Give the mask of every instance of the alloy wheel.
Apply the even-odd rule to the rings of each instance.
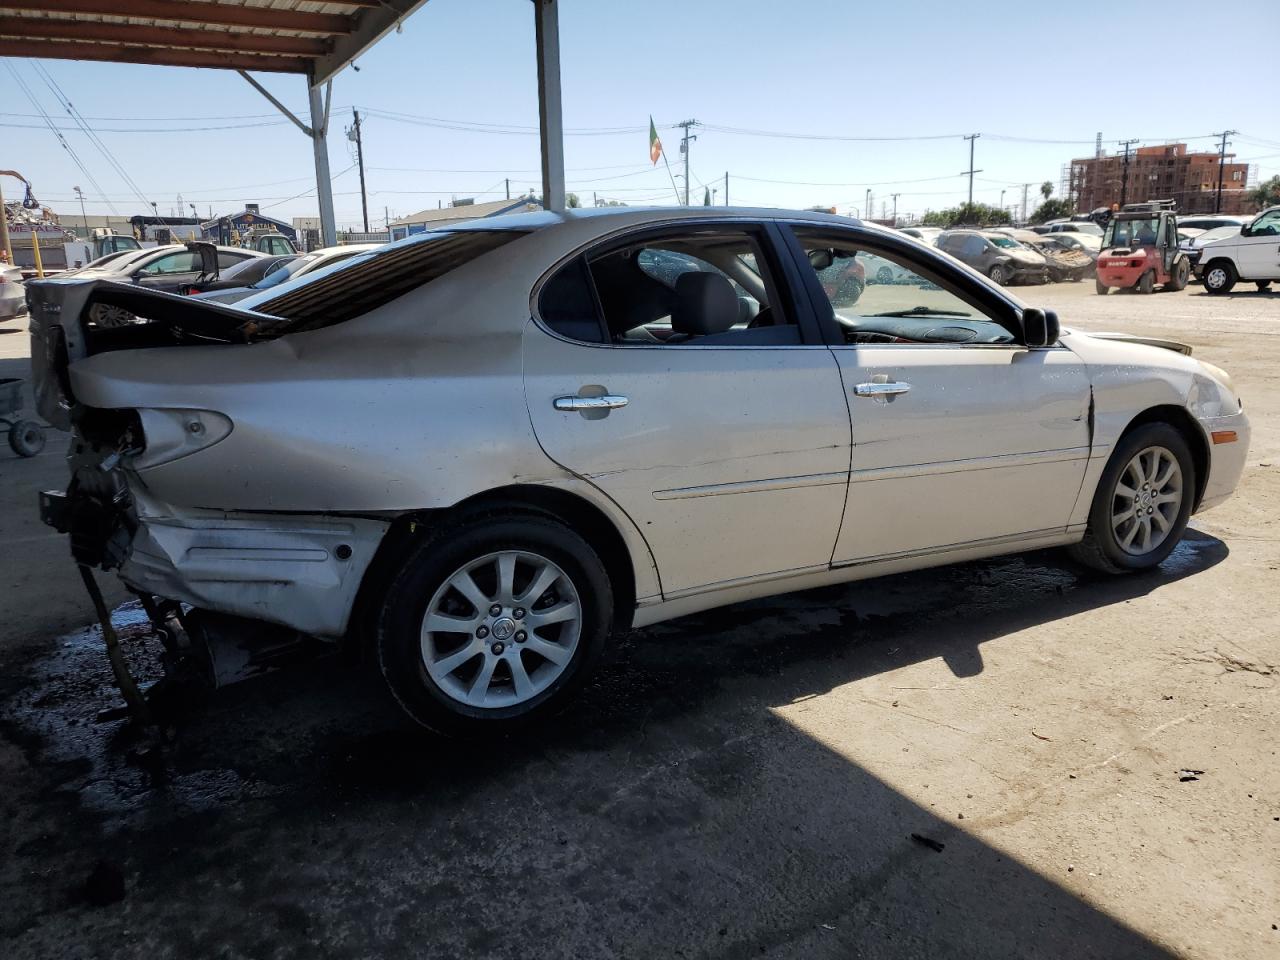
[[[1117,481],[1113,495],[1111,520],[1116,542],[1123,551],[1135,557],[1150,553],[1162,544],[1176,524],[1184,495],[1182,471],[1175,456],[1164,446],[1152,446],[1139,451],[1128,463]]]
[[[567,670],[579,643],[583,613],[580,599],[572,581],[556,563],[534,552],[512,550],[488,554],[465,564],[444,581],[428,603],[421,627],[421,654],[424,668],[441,691],[453,699],[476,708],[504,708],[527,702],[549,688]]]

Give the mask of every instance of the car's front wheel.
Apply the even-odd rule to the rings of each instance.
[[[1161,563],[1177,545],[1189,520],[1195,489],[1195,465],[1186,441],[1178,430],[1166,423],[1147,423],[1123,436],[1103,473],[1094,496],[1084,539],[1070,549],[1076,560],[1104,572],[1117,573],[1147,570]]]
[[[590,544],[555,519],[536,513],[511,513],[441,528],[412,553],[386,595],[377,632],[377,654],[382,676],[397,702],[412,719],[439,732],[458,734],[504,732],[528,724],[561,708],[585,681],[606,642],[613,614],[612,590],[604,566]]]
[[[1005,266],[1001,264],[995,264],[990,268],[989,275],[990,279],[995,283],[999,285],[1006,285],[1009,281],[1011,274]]]
[[[1205,270],[1203,280],[1206,291],[1212,294],[1226,294],[1232,289],[1238,278],[1235,270],[1229,261],[1222,260],[1211,263]]]

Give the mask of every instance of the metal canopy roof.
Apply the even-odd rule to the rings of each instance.
[[[312,87],[329,80],[427,0],[0,0],[0,56],[85,60],[306,74]]]

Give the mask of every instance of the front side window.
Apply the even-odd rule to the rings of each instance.
[[[1252,222],[1248,229],[1248,236],[1272,236],[1280,234],[1280,208],[1261,215]]]
[[[772,346],[801,344],[802,338],[791,312],[780,297],[764,251],[763,235],[752,229],[700,226],[626,242],[575,259],[545,283],[539,298],[539,313],[545,325],[566,338],[623,346]]]
[[[141,268],[147,275],[166,275],[199,272],[201,265],[201,259],[198,254],[193,251],[183,250],[155,259]]]
[[[830,235],[818,230],[795,229],[795,234],[827,298],[836,327],[846,344],[1012,344],[1016,340],[1006,328],[953,291],[917,271],[912,262],[899,254],[882,251],[870,252],[850,238]],[[839,270],[843,277],[875,276],[880,264],[892,263],[896,274],[893,283],[831,284],[831,270]],[[970,237],[982,244],[982,237]]]

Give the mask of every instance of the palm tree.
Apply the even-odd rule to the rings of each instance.
[[[1048,201],[1052,193],[1054,188],[1051,181],[1044,181],[1040,187],[1040,191],[1045,201]]]

